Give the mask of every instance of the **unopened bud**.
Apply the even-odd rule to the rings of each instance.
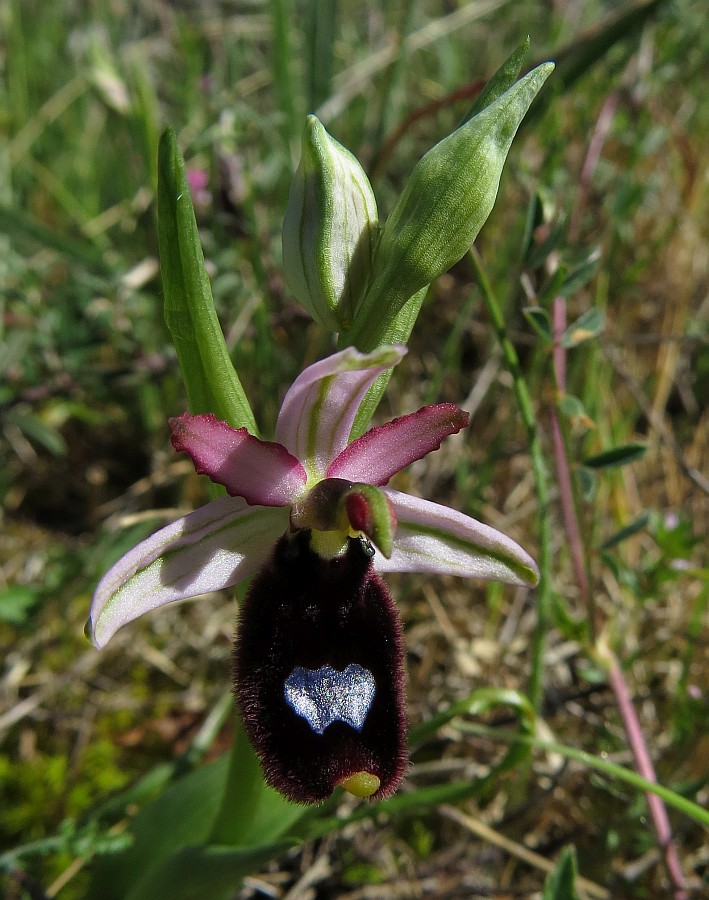
[[[461,259],[473,242],[492,209],[497,193],[502,169],[513,138],[530,105],[555,66],[548,62],[533,70],[480,112],[430,150],[418,163],[383,228],[373,266],[372,283],[348,339],[363,351],[377,345],[405,303],[419,291]]]
[[[368,284],[374,245],[378,228],[378,216],[375,198],[367,176],[356,158],[329,135],[316,117],[311,115],[307,120],[302,143],[302,158],[293,179],[283,226],[283,265],[286,279],[296,298],[321,326],[337,331],[349,328]]]

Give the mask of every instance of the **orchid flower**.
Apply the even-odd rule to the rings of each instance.
[[[350,443],[350,435],[360,403],[377,377],[400,361],[407,348],[393,344],[365,354],[350,347],[304,369],[287,392],[276,423],[275,442],[264,441],[209,414],[181,416],[170,421],[175,449],[189,453],[197,472],[224,486],[228,493],[158,531],[119,560],[101,580],[94,595],[87,631],[95,646],[103,647],[117,630],[140,615],[169,603],[223,589],[255,575],[242,607],[237,628],[234,669],[236,696],[247,732],[261,760],[267,782],[296,802],[320,802],[339,784],[356,795],[378,798],[391,794],[401,781],[407,764],[402,625],[380,573],[419,571],[524,584],[536,584],[539,571],[530,556],[507,536],[459,512],[385,486],[395,473],[439,447],[443,438],[467,426],[468,415],[449,402],[430,406],[375,428]]]

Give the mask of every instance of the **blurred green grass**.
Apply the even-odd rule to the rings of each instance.
[[[289,296],[280,271],[280,227],[305,112],[320,111],[330,132],[376,172],[375,189],[385,214],[419,156],[463,117],[475,90],[527,32],[535,59],[553,58],[564,45],[580,56],[579,36],[603,21],[618,5],[530,2],[367,4],[65,2],[1,2],[0,128],[0,640],[5,661],[0,690],[0,850],[55,834],[63,819],[81,817],[104,796],[178,751],[225,688],[233,607],[216,598],[132,625],[131,634],[101,656],[86,648],[81,632],[92,588],[104,568],[139,537],[201,499],[204,488],[170,452],[165,419],[184,407],[184,394],[162,316],[155,222],[156,146],[164,125],[174,125],[189,168],[205,173],[205,186],[195,200],[217,308],[259,424],[273,423],[284,389],[303,365],[332,347]],[[571,271],[599,249],[592,278],[569,292],[570,319],[594,308],[605,314],[604,334],[569,354],[569,388],[584,412],[569,422],[577,461],[612,446],[642,440],[650,451],[633,466],[587,479],[583,526],[595,548],[650,508],[649,526],[592,560],[594,581],[622,649],[664,781],[706,799],[707,657],[707,501],[709,384],[706,141],[709,123],[704,74],[709,42],[698,4],[677,0],[612,50],[567,90],[549,82],[551,101],[513,145],[497,205],[477,244],[498,293],[541,418],[549,400],[548,355],[520,311],[543,294],[559,264]],[[535,548],[537,522],[523,429],[470,270],[463,262],[435,285],[381,415],[404,413],[428,401],[468,399],[474,421],[465,440],[404,476],[410,489],[453,502]],[[419,722],[478,682],[525,688],[532,612],[505,590],[445,584],[445,604],[418,581],[402,581],[399,592],[408,625],[411,716]],[[531,830],[550,852],[565,839],[578,843],[582,870],[603,881],[605,867],[622,868],[652,848],[638,812],[619,791],[613,823],[602,812],[606,789],[571,772],[553,794],[535,781],[542,805],[506,823],[518,839]],[[546,716],[559,736],[595,752],[624,753],[608,696],[593,688],[596,672],[574,644],[583,627],[559,525],[553,576],[558,620],[549,655]],[[430,813],[390,831],[390,845],[420,873],[452,839],[451,826]],[[384,860],[365,828],[333,884],[342,889],[364,865],[371,881],[393,882],[405,868]],[[62,851],[26,860],[27,876],[47,886],[73,862],[77,848],[68,841]],[[436,764],[455,770],[490,747],[463,736],[437,747]],[[678,835],[688,872],[708,878],[700,829],[679,821]],[[622,886],[629,897],[663,884],[657,864]],[[81,872],[59,894],[81,897]]]

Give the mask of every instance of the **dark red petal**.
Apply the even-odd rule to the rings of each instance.
[[[371,559],[358,540],[350,540],[347,552],[340,558],[326,561],[310,550],[307,531],[284,539],[277,544],[273,557],[253,583],[244,602],[237,627],[234,667],[236,695],[246,731],[260,758],[267,782],[294,802],[313,803],[325,800],[343,780],[363,771],[375,776],[381,782],[373,800],[393,794],[403,776],[407,763],[402,630],[397,610],[381,578],[372,570]],[[286,700],[286,684],[321,676],[344,692],[359,679],[375,692],[366,695],[366,712],[340,716],[340,709],[357,710],[345,695],[331,694],[324,721],[313,724]]]

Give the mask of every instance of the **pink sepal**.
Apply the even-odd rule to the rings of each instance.
[[[212,414],[191,415],[185,412],[182,416],[168,420],[173,431],[172,443],[176,450],[187,452],[193,460],[197,473],[206,475],[213,481],[224,486],[230,495],[243,497],[250,505],[275,506],[289,505],[305,486],[307,478],[304,468],[280,443],[262,441],[250,434],[246,428],[235,429]]]
[[[469,415],[453,404],[444,403],[424,407],[411,414],[397,418],[381,426],[372,429],[344,448],[327,470],[327,477],[335,477],[377,485],[385,485],[395,473],[440,447],[441,441],[447,436],[458,432],[468,424]]]

